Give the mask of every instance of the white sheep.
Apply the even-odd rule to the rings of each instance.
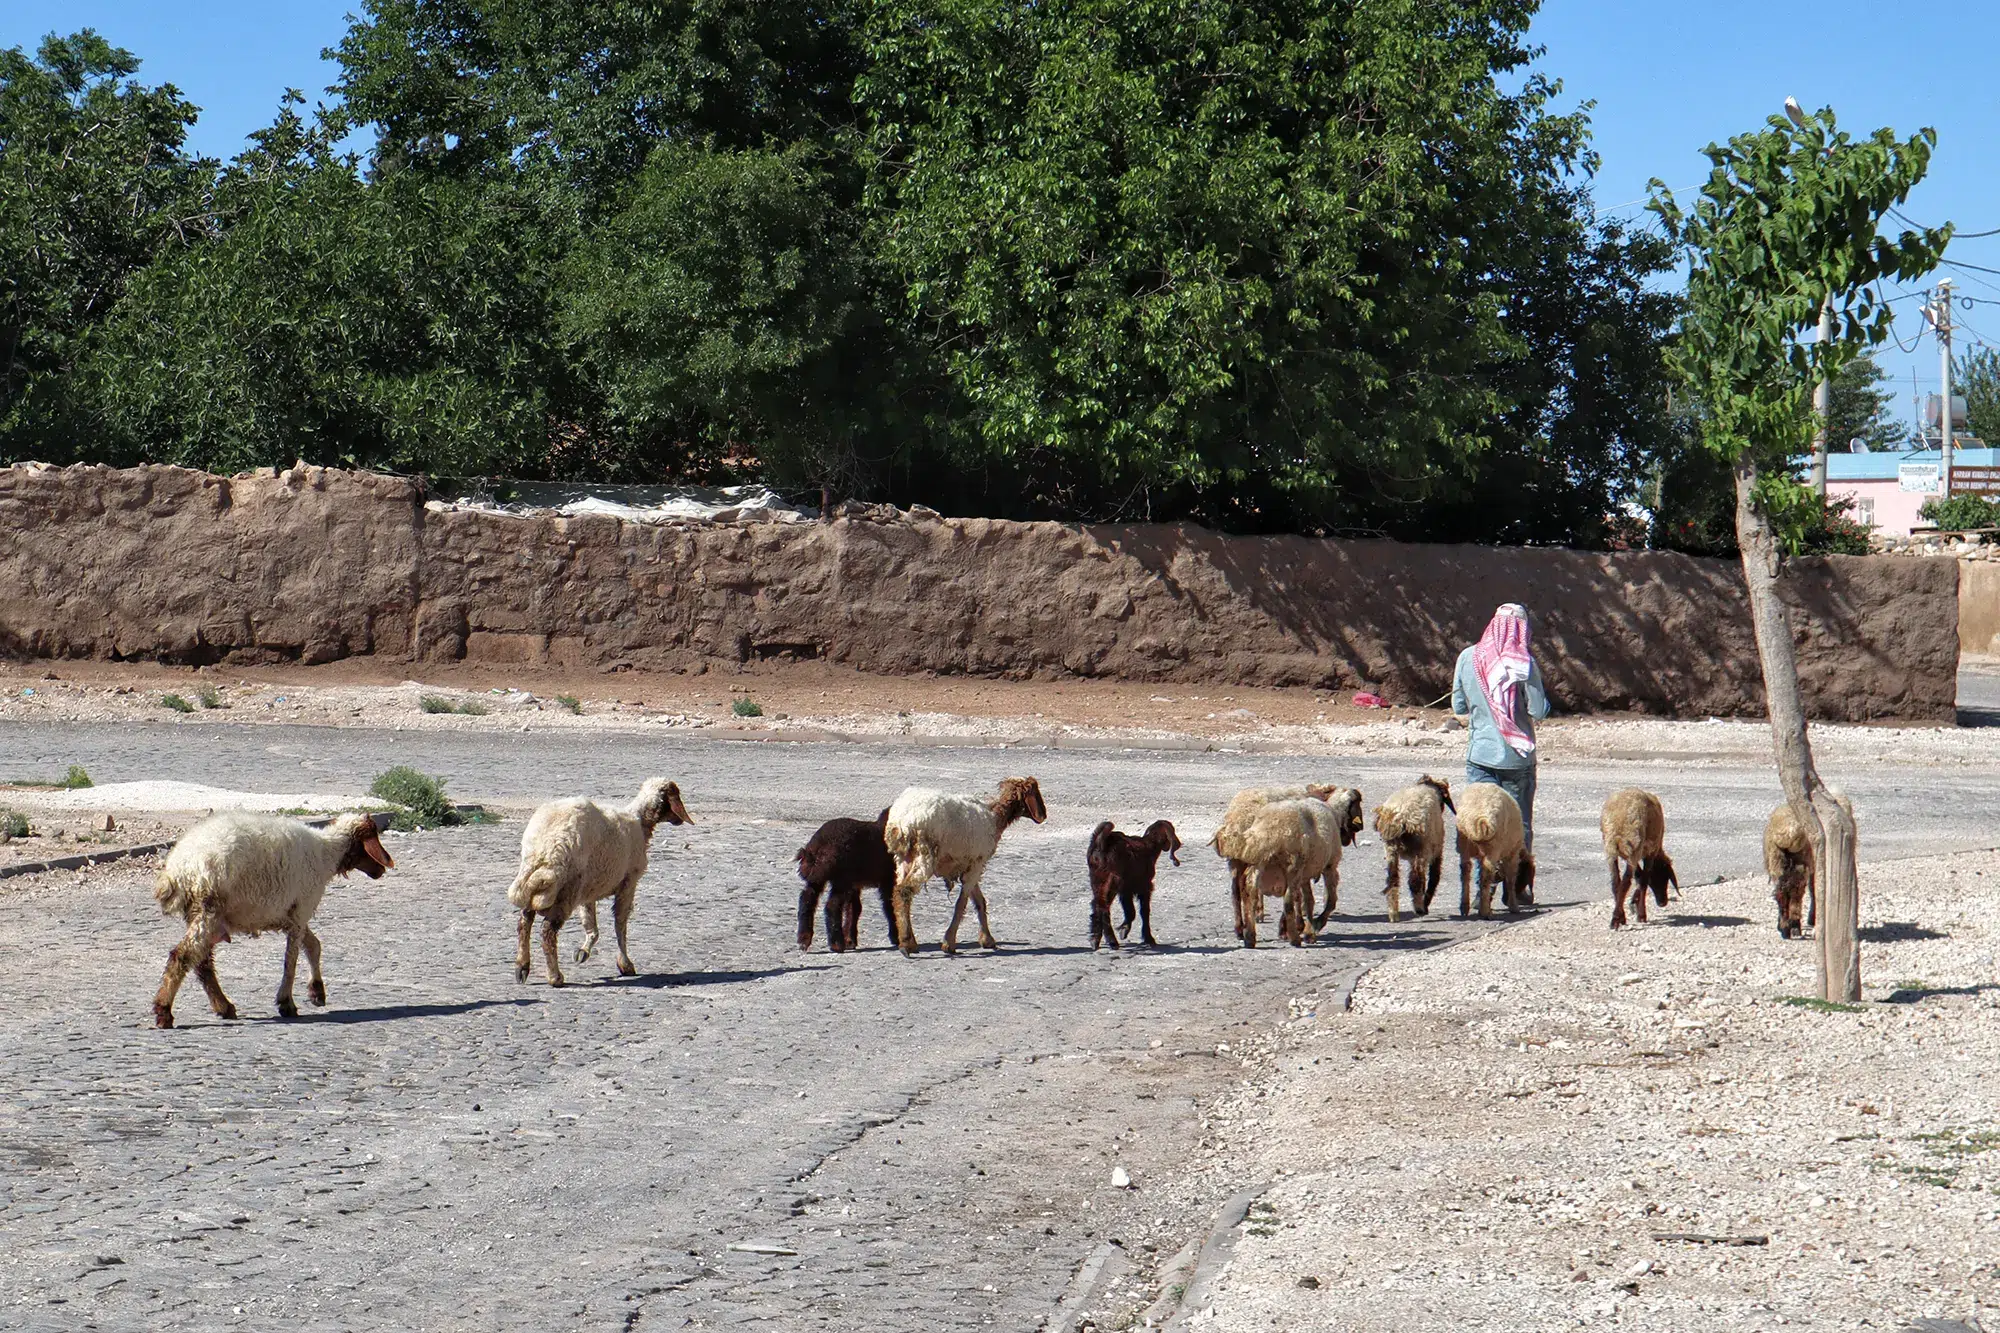
[[[1375,812],[1374,827],[1382,840],[1387,858],[1387,880],[1385,891],[1390,922],[1400,921],[1400,864],[1409,862],[1412,905],[1418,915],[1426,915],[1440,879],[1444,838],[1443,810],[1455,810],[1447,782],[1424,774],[1418,783],[1393,793]]]
[[[543,918],[541,939],[550,986],[566,984],[558,960],[558,930],[574,910],[582,909],[586,931],[575,961],[586,961],[598,939],[597,901],[612,897],[618,973],[629,977],[637,972],[627,949],[627,929],[639,882],[647,867],[649,842],[658,823],[691,824],[677,784],[656,777],[646,783],[631,804],[616,810],[581,797],[544,803],[533,813],[523,834],[519,872],[508,892],[508,901],[519,913],[516,978],[525,982],[529,971],[532,922],[538,912]]]
[[[893,901],[899,946],[906,955],[915,956],[918,947],[911,919],[911,900],[932,877],[959,884],[961,891],[942,946],[947,955],[957,952],[957,934],[969,901],[977,908],[982,948],[996,949],[981,883],[984,870],[1006,829],[1023,815],[1040,824],[1048,813],[1036,778],[1004,778],[993,798],[951,794],[927,788],[907,788],[891,805],[884,831],[885,841],[897,865]]]
[[[320,941],[308,926],[332,878],[357,869],[376,879],[395,862],[379,841],[381,827],[367,814],[343,814],[323,830],[276,815],[231,811],[207,817],[188,831],[168,853],[156,879],[155,898],[164,913],[187,921],[186,934],[171,952],[153,1007],[157,1027],[173,1028],[172,1004],[189,971],[199,979],[217,1016],[234,1020],[238,1013],[221,988],[214,966],[213,946],[234,936],[283,929],[287,940],[276,1008],[283,1017],[297,1017],[293,988],[298,954],[303,949],[311,970],[308,998],[316,1006],[326,1005]]]

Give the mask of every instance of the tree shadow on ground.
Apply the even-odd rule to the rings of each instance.
[[[1910,942],[1949,939],[1947,933],[1919,926],[1912,922],[1885,922],[1878,925],[1860,927],[1857,931],[1859,941],[1874,943]]]
[[[1973,997],[1987,991],[2000,989],[2000,983],[1979,983],[1970,985],[1952,987],[1900,986],[1884,998],[1883,1002],[1891,1004],[1913,1004],[1929,998],[1954,996]]]

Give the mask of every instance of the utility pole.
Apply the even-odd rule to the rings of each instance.
[[[1940,498],[1949,500],[1952,488],[1953,444],[1952,409],[1952,328],[1951,305],[1952,284],[1949,278],[1940,280],[1933,320],[1939,344],[1941,363],[1940,426]]]
[[[1823,503],[1826,496],[1831,405],[1831,380],[1823,374],[1815,387],[1814,408],[1816,423],[1810,470],[1810,486],[1815,496]],[[1830,296],[1822,303],[1819,318],[1817,336],[1821,356],[1833,339],[1833,311]]]

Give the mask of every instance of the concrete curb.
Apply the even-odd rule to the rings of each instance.
[[[1200,1310],[1209,1286],[1219,1273],[1234,1245],[1237,1230],[1246,1219],[1250,1208],[1275,1184],[1275,1180],[1266,1180],[1246,1188],[1231,1198],[1221,1211],[1196,1256],[1194,1267],[1174,1312],[1164,1325],[1167,1330],[1183,1329],[1191,1315]]]
[[[166,850],[172,846],[171,842],[108,849],[104,851],[56,858],[45,861],[0,867],[0,879],[71,869],[82,869],[94,865],[105,864],[132,857],[155,854]]]

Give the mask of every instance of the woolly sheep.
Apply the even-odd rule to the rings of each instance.
[[[1663,849],[1665,822],[1663,807],[1658,797],[1642,789],[1628,788],[1616,792],[1606,800],[1601,813],[1600,830],[1610,876],[1614,907],[1610,925],[1613,930],[1627,925],[1626,903],[1628,896],[1641,923],[1647,922],[1647,896],[1649,892],[1660,907],[1667,905],[1669,886],[1679,888],[1674,865]]]
[[[1492,913],[1492,890],[1496,879],[1502,887],[1503,903],[1511,910],[1518,910],[1524,903],[1523,884],[1532,882],[1533,860],[1525,851],[1523,819],[1518,803],[1504,789],[1488,782],[1468,785],[1458,797],[1456,812],[1456,847],[1460,861],[1461,895],[1459,915],[1463,919],[1471,913],[1471,878],[1476,864],[1479,882],[1479,916],[1490,919]]]
[[[1337,895],[1341,816],[1321,799],[1310,797],[1266,803],[1235,844],[1248,869],[1248,891],[1258,898],[1281,897],[1285,904],[1280,927],[1281,936],[1296,946],[1317,937],[1318,922],[1313,919],[1310,886],[1314,877],[1327,877],[1330,903]],[[1245,901],[1238,906],[1239,936],[1247,948],[1256,946],[1257,903]]]
[[[1455,810],[1447,782],[1424,774],[1418,783],[1397,791],[1376,808],[1373,827],[1382,839],[1387,859],[1387,881],[1385,892],[1390,922],[1400,921],[1400,882],[1402,862],[1409,862],[1412,906],[1418,916],[1427,914],[1441,874],[1444,839],[1443,809]]]
[[[185,919],[187,932],[171,952],[153,1007],[157,1027],[173,1028],[172,1006],[182,981],[191,970],[201,983],[216,1015],[234,1020],[238,1013],[220,986],[213,960],[214,945],[235,935],[283,929],[287,938],[276,1008],[283,1017],[297,1017],[293,988],[298,954],[303,950],[310,966],[309,1000],[317,1007],[326,1005],[320,942],[309,925],[332,878],[357,869],[375,879],[395,864],[379,840],[381,828],[369,814],[344,814],[323,830],[281,816],[230,811],[197,822],[170,850],[156,879],[155,898],[164,914]]]
[[[1262,896],[1249,893],[1249,865],[1240,854],[1241,837],[1264,807],[1271,802],[1312,797],[1326,802],[1343,813],[1339,839],[1343,846],[1351,844],[1361,828],[1362,799],[1358,791],[1327,784],[1309,784],[1301,786],[1246,787],[1233,797],[1218,828],[1209,841],[1220,857],[1230,863],[1232,901],[1240,911],[1246,903],[1251,905],[1256,920],[1264,920]],[[1235,930],[1240,939],[1244,932],[1240,917]],[[1326,912],[1320,914],[1318,925],[1332,909],[1331,901]]]
[[[589,957],[598,939],[597,901],[612,897],[618,973],[629,976],[637,974],[627,948],[627,929],[639,882],[647,867],[649,842],[658,823],[691,824],[677,784],[658,778],[649,780],[630,804],[617,810],[580,797],[547,802],[533,813],[523,834],[519,871],[508,891],[508,901],[519,913],[516,978],[524,983],[529,972],[531,924],[538,913],[543,917],[541,937],[549,984],[555,988],[566,984],[558,962],[558,929],[579,906],[585,917],[585,936],[574,961],[581,963]]]
[[[992,950],[999,946],[990,931],[987,906],[981,885],[982,874],[1006,829],[1022,815],[1040,824],[1048,813],[1036,778],[1004,778],[993,798],[951,794],[927,788],[907,788],[892,804],[884,831],[885,841],[898,866],[893,901],[899,946],[907,956],[914,956],[918,948],[911,920],[912,899],[932,877],[962,888],[942,946],[947,955],[956,953],[958,930],[969,902],[977,908],[981,946]]]

